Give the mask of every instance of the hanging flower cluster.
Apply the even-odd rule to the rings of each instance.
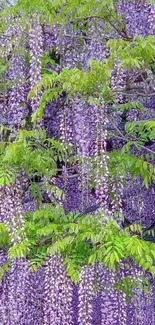
[[[8,284],[7,291],[8,289],[7,304],[7,311],[6,309],[7,315],[7,325],[12,325],[16,324],[19,325],[24,324],[25,318],[25,314],[27,303],[27,298],[26,283],[28,279],[27,274],[28,276],[28,269],[27,262],[19,259],[18,260],[16,259],[17,260],[12,260],[12,261],[8,276]]]
[[[72,123],[73,123],[72,115],[69,109],[69,107],[64,107],[64,108],[60,116],[61,121],[60,122],[60,140],[65,143],[66,142],[70,145],[72,145],[73,139],[73,127]]]
[[[79,169],[80,177],[80,188],[82,196],[81,201],[81,209],[83,210],[92,203],[90,203],[89,191],[88,186],[88,181],[90,176],[89,174],[89,170],[88,166],[91,146],[93,142],[94,132],[93,134],[94,129],[93,120],[94,114],[90,115],[91,110],[91,106],[86,103],[79,98],[74,98],[74,100],[72,100],[73,118],[74,139],[77,152],[80,158],[80,165]]]
[[[65,165],[62,168],[62,174],[64,181],[64,187],[66,187],[68,182],[68,172],[67,168],[69,165],[69,161],[67,155],[67,151],[68,143],[71,147],[73,144],[73,120],[72,113],[69,106],[67,108],[66,104],[63,109],[60,113],[60,140],[63,144],[63,148],[66,149],[65,161]]]
[[[47,260],[45,270],[45,277],[44,300],[43,304],[44,310],[44,314],[43,325],[62,325],[60,324],[69,325],[73,325],[72,319],[73,315],[72,304],[72,285],[70,281],[67,277],[64,270],[62,258],[57,255],[56,256],[52,256]]]
[[[12,22],[11,17],[6,24],[11,24],[7,28],[5,33],[2,35],[2,39],[0,39],[0,49],[1,57],[5,59],[5,62],[9,61],[9,67],[5,73],[4,80],[8,80],[11,83],[9,92],[6,88],[5,93],[5,97],[3,97],[3,101],[2,110],[0,107],[1,118],[5,119],[5,124],[8,124],[9,126],[19,128],[22,124],[22,120],[27,116],[28,112],[26,106],[26,99],[27,95],[25,81],[26,75],[26,71],[25,58],[23,52],[23,48],[25,45],[25,28],[22,22],[18,19],[16,19]],[[11,53],[13,49],[14,53]]]
[[[128,36],[133,37],[135,34],[140,35],[147,35],[148,31],[148,22],[149,10],[149,6],[147,2],[145,1],[129,1],[125,2],[123,1],[119,1],[118,4],[118,11],[123,20],[124,24],[125,22],[126,29]]]
[[[93,325],[92,321],[93,317],[92,318],[93,312],[93,300],[94,292],[93,288],[94,288],[95,275],[94,268],[93,266],[89,267],[88,266],[84,266],[81,271],[80,275],[79,288],[78,292],[79,298],[79,302],[78,309],[79,307],[78,320],[78,324],[81,325]]]
[[[150,5],[149,8],[148,24],[148,33],[152,35],[155,35],[155,5]]]
[[[4,294],[6,285],[6,281],[4,281],[4,277],[3,279],[0,279],[0,322],[3,324],[6,318],[6,298],[7,298]],[[2,250],[0,250],[0,267],[1,267],[6,263],[7,259],[6,253]]]
[[[98,271],[99,287],[101,291],[100,300],[101,300],[100,305],[101,303],[101,325],[115,325],[119,324],[119,319],[118,300],[118,293],[114,290],[113,286],[115,282],[116,273],[114,271],[110,271],[104,268],[102,267],[104,266],[99,265],[98,267]]]
[[[25,309],[25,324],[27,325],[31,325],[33,322],[33,325],[43,325],[43,307],[44,283],[45,279],[44,278],[45,274],[43,269],[38,268],[36,272],[34,272],[29,269],[27,281],[26,285],[27,299]]]
[[[14,184],[10,186],[9,185],[3,186],[0,189],[0,195],[1,199],[0,208],[0,220],[6,224],[10,236],[11,242],[15,244],[19,243],[23,240],[25,236],[24,229],[25,222],[24,217],[22,213],[22,187],[24,183],[26,180],[24,176],[18,175],[17,174],[16,180]]]
[[[4,313],[2,315],[3,322],[6,321],[5,325],[11,325],[15,324],[19,325],[24,324],[25,319],[26,301],[27,297],[26,284],[28,276],[28,268],[27,263],[24,259],[10,258],[11,265],[9,270],[4,279],[4,285],[1,298],[3,302]],[[0,206],[0,220],[6,225],[8,230],[11,243],[14,245],[21,244],[22,240],[26,238],[24,229],[25,221],[22,212],[22,189],[21,182],[23,186],[23,184],[26,180],[21,175],[17,175],[15,183],[11,185],[2,186],[0,190],[1,203]]]
[[[42,28],[39,21],[39,17],[35,16],[30,20],[29,38],[29,42],[30,62],[30,72],[29,70],[30,76],[30,80],[29,78],[30,84],[30,89],[32,89],[38,84],[41,79],[41,60],[43,53],[43,35]],[[31,101],[32,111],[34,113],[36,112],[39,106],[41,96],[41,92],[36,91]],[[38,121],[37,127],[41,126],[41,121]]]
[[[22,23],[19,18],[12,19],[12,17],[6,19],[6,23],[8,26],[4,32],[0,37],[0,56],[4,58],[6,58],[10,55],[13,48],[17,49],[18,48],[20,47],[21,42],[21,38],[25,29],[24,25]]]
[[[101,107],[96,107],[96,132],[95,151],[94,153],[96,165],[96,174],[95,178],[96,188],[96,193],[97,203],[101,203],[100,204],[101,207],[105,213],[105,219],[109,214],[108,193],[109,186],[109,182],[108,177],[109,177],[108,162],[108,155],[106,150],[107,132],[107,127],[108,119],[105,104],[103,103]]]
[[[127,324],[127,304],[126,297],[127,299],[125,292],[122,290],[120,290],[118,294],[118,313],[119,323],[120,325]],[[118,275],[117,280],[117,282],[119,278],[119,280],[123,280],[123,279],[126,275],[126,271],[124,265],[124,263],[121,263],[120,268],[119,272],[118,270]]]
[[[122,103],[123,103],[124,99],[123,90],[125,87],[126,77],[126,73],[124,69],[119,67],[119,62],[115,62],[112,73],[111,82],[111,88],[114,93],[115,97],[115,104]],[[115,94],[116,89],[118,92],[120,92]]]
[[[123,213],[123,204],[122,200],[123,194],[123,176],[119,173],[117,177],[118,178],[115,178],[111,177],[111,184],[112,182],[111,191],[112,198],[111,203],[111,210],[113,213],[117,211],[119,211],[122,215]]]
[[[22,192],[21,183],[19,179],[17,177],[15,184],[11,186],[9,186],[1,187],[0,192],[1,199],[0,210],[0,220],[5,223],[8,229],[11,240],[12,243],[17,244],[15,243],[20,243],[24,237],[24,225],[25,223],[24,218],[22,214],[22,203],[21,198]]]
[[[11,57],[10,61],[11,67],[7,72],[7,74],[9,78],[13,83],[13,87],[11,89],[9,93],[8,106],[9,110],[8,111],[8,124],[12,127],[18,128],[22,127],[22,122],[24,119],[28,114],[28,110],[25,105],[27,94],[25,83],[26,77],[26,73],[25,60],[24,56],[19,54],[16,54]]]

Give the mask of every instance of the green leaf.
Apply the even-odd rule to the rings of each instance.
[[[90,255],[90,257],[88,259],[88,264],[92,264],[96,262],[97,256],[95,252],[94,254]]]
[[[149,269],[152,275],[154,276],[155,274],[155,266],[151,266]]]

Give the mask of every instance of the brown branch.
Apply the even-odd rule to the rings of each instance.
[[[124,139],[127,143],[128,139],[126,139],[126,137],[124,135],[119,129],[116,125],[116,124],[112,122],[112,124],[116,130],[117,130],[123,140]]]
[[[63,176],[61,175],[60,177],[60,175],[57,177],[64,179],[69,179],[79,177],[80,174],[74,174],[72,175],[67,175]]]
[[[138,93],[140,92],[136,93],[128,93],[123,89],[121,90],[117,90],[112,92],[117,94],[121,93],[119,94],[124,94],[126,96],[130,96],[128,97],[135,96],[133,97],[137,96],[146,97],[150,97],[155,96],[155,92],[153,93],[148,94],[150,93]]]
[[[106,16],[105,20],[106,19],[108,23],[112,26],[123,39],[123,40],[130,41],[130,42],[133,41],[133,38],[127,35],[128,34],[124,31],[126,30],[120,31]],[[88,23],[90,19],[96,19],[104,21],[104,18],[99,16],[94,15],[90,15],[92,16],[80,17],[77,18],[73,21],[70,22],[74,24],[76,20],[77,21],[80,20],[84,20],[86,23],[88,20]],[[50,32],[48,25],[44,25],[44,31],[50,34],[51,34],[51,30]],[[106,36],[102,38],[106,40],[107,40],[107,41],[112,39],[114,39],[107,36]],[[83,37],[81,38],[89,39],[91,38]]]
[[[136,146],[142,147],[141,148],[146,150],[151,153],[155,155],[155,152],[148,148],[144,146],[137,143]]]
[[[90,40],[93,40],[93,37],[86,36],[80,35],[74,35],[68,34],[64,34],[65,37],[79,39],[88,40],[92,41]],[[50,35],[54,34],[52,32],[52,30],[48,29],[48,28],[47,26],[47,30],[45,26],[44,31],[44,32],[49,34]],[[111,38],[106,35],[102,37],[102,39],[107,41],[112,40],[115,38]]]
[[[86,36],[78,35],[74,35],[66,34],[63,36],[67,37],[79,39],[89,40],[93,40],[94,38]],[[112,40],[114,39],[112,38],[107,37],[109,36],[103,36],[102,39],[107,41]]]
[[[143,71],[139,72],[139,70],[133,78],[129,78],[127,82],[127,83],[132,85],[133,84],[135,83],[136,79],[138,79],[139,76],[140,78],[140,76],[142,72]]]

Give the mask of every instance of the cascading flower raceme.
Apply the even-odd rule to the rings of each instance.
[[[29,37],[29,41],[30,61],[30,70],[29,72],[30,76],[29,80],[30,84],[30,88],[32,91],[34,87],[40,82],[41,78],[41,60],[43,53],[43,33],[41,25],[39,21],[39,17],[33,17],[30,21]],[[41,95],[42,94],[38,91],[37,90],[31,101],[32,113],[35,113],[39,107]],[[42,126],[42,122],[38,120],[37,121],[37,127],[38,127]]]
[[[73,324],[72,318],[73,320],[72,299],[73,299],[72,292],[73,288],[71,282],[67,277],[64,270],[62,258],[57,255],[48,258],[46,262],[45,273],[45,280],[44,299],[43,304],[44,312],[43,325],[62,325],[60,324],[69,325]]]
[[[65,142],[69,144],[70,145],[72,145],[73,141],[73,123],[72,112],[71,112],[69,107],[65,106],[63,110],[63,111],[60,116],[61,120],[60,125],[60,140],[65,143]]]
[[[152,35],[155,35],[155,5],[150,5],[149,8],[148,13],[149,11],[148,22],[148,33]]]
[[[13,21],[12,17],[10,17],[6,19],[6,21],[7,27],[4,33],[1,34],[0,39],[0,56],[6,58],[11,54],[11,52],[14,48],[17,49],[19,48],[21,43],[21,39],[23,35],[24,30],[25,30],[24,26],[19,18],[15,18]]]
[[[78,169],[80,175],[79,179],[80,183],[81,199],[81,205],[80,210],[84,210],[87,206],[92,205],[92,199],[93,199],[90,195],[88,187],[88,181],[90,177],[89,162],[89,157],[91,153],[91,148],[93,144],[94,140],[94,122],[93,120],[94,116],[92,107],[85,102],[83,101],[79,98],[74,98],[74,100],[72,100],[73,120],[74,140],[74,145],[76,146],[77,154],[79,155],[80,159],[80,165]],[[91,115],[89,114],[92,113]]]
[[[120,104],[124,102],[124,100],[123,89],[125,88],[126,78],[126,73],[124,69],[120,67],[119,66],[119,62],[115,62],[112,73],[111,82],[111,88],[114,93],[115,99],[115,104]],[[116,94],[115,92],[116,90]]]
[[[25,320],[27,293],[26,289],[26,285],[28,278],[28,268],[27,261],[21,258],[8,257],[8,261],[10,261],[11,266],[7,274],[4,278],[4,289],[2,293],[2,301],[5,301],[6,303],[3,307],[5,312],[2,316],[2,321],[9,325],[17,324],[18,325],[24,324]],[[20,175],[17,175],[16,182],[12,186],[6,185],[0,189],[1,202],[0,209],[0,219],[7,227],[10,239],[13,246],[21,243],[26,238],[24,229],[25,221],[22,212],[22,190],[21,181],[23,186],[26,179]]]
[[[26,75],[25,60],[24,56],[19,54],[14,54],[10,60],[11,67],[10,68],[7,72],[9,78],[13,84],[13,86],[10,91],[9,93],[8,106],[9,109],[8,114],[8,123],[11,127],[15,128],[20,129],[23,125],[22,121],[25,119],[28,114],[28,110],[25,105],[27,94],[25,83],[26,79]]]
[[[112,185],[111,186],[112,199],[111,202],[111,209],[112,213],[114,213],[118,211],[123,214],[123,204],[122,200],[123,194],[123,178],[119,173],[117,179],[111,178]]]
[[[6,289],[6,282],[4,278],[0,279],[0,321],[3,325],[3,323],[6,318],[6,300],[7,298],[4,293]],[[6,263],[7,259],[6,252],[5,254],[4,250],[0,250],[0,267],[1,267]]]
[[[1,57],[5,59],[5,63],[10,67],[6,70],[4,78],[11,83],[9,89],[5,91],[5,97],[3,96],[3,104],[2,109],[0,106],[0,113],[2,120],[4,120],[6,125],[13,127],[18,128],[22,126],[22,120],[27,116],[28,112],[26,105],[27,92],[26,89],[26,77],[27,71],[25,61],[25,56],[23,53],[23,49],[25,45],[25,28],[23,23],[18,18],[13,21],[10,18],[7,23],[11,25],[7,27],[6,31],[0,40],[0,49]],[[14,53],[11,53],[13,49]],[[8,59],[9,65],[8,65],[7,61]]]
[[[118,4],[118,11],[119,13],[123,18],[127,31],[128,37],[132,37],[137,34],[142,35],[147,35],[148,31],[148,23],[149,11],[150,11],[148,3],[144,1],[126,1],[128,2],[123,1],[119,1]]]
[[[109,183],[108,176],[109,178],[108,161],[109,157],[108,156],[106,148],[107,144],[106,145],[107,137],[107,127],[108,119],[105,104],[103,103],[101,107],[96,107],[96,132],[95,151],[94,153],[96,165],[96,175],[95,179],[96,187],[96,193],[97,203],[100,203],[100,206],[103,211],[105,215],[104,217],[107,218],[110,213],[108,201],[108,195]]]
[[[127,299],[125,292],[122,290],[120,290],[118,294],[118,313],[119,323],[120,325],[127,324],[127,304],[126,297]],[[118,273],[117,282],[119,278],[119,280],[123,280],[126,276],[126,271],[123,263],[122,262],[119,272],[118,270],[119,275]]]
[[[12,260],[11,265],[11,267],[9,271],[8,286],[7,291],[8,289],[7,310],[7,315],[8,319],[6,324],[9,325],[17,324],[18,325],[24,324],[25,320],[25,315],[27,304],[27,298],[26,283],[28,279],[28,269],[27,262],[21,259]]]
[[[26,286],[27,294],[26,306],[25,311],[25,321],[26,325],[31,325],[32,323],[35,325],[42,325],[43,323],[44,310],[43,309],[44,294],[45,286],[44,288],[45,282],[45,273],[43,269],[38,268],[36,272],[32,271],[29,269]]]
[[[93,305],[94,287],[94,283],[95,277],[94,267],[92,266],[84,266],[81,271],[80,274],[79,289],[78,293],[79,297],[79,302],[78,306],[79,310],[78,317],[78,325],[92,325],[93,309]]]
[[[24,217],[22,213],[22,189],[21,182],[18,176],[14,185],[11,186],[7,185],[5,187],[1,187],[0,192],[1,197],[0,214],[0,220],[6,224],[10,237],[12,243],[15,244],[20,243],[25,237],[24,230],[24,226],[25,222]],[[21,180],[24,181],[23,177]]]
[[[98,277],[101,289],[101,298],[100,296],[101,304],[101,325],[105,324],[106,325],[114,324],[113,325],[119,324],[119,318],[118,299],[118,292],[115,291],[113,287],[115,280],[116,275],[114,271],[110,271],[108,270],[103,268],[103,266],[99,265],[98,268]]]
[[[67,149],[68,145],[71,146],[73,145],[73,123],[72,112],[71,112],[69,107],[65,106],[62,112],[60,112],[60,140],[63,144],[63,148],[66,149],[65,160],[65,164],[62,168],[62,176],[64,180],[64,187],[66,187],[68,182],[68,172],[69,160],[67,156]]]

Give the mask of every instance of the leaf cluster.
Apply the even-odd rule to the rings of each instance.
[[[23,171],[30,179],[36,176],[42,177],[45,176],[49,177],[56,174],[57,170],[57,162],[58,158],[61,161],[65,159],[67,149],[69,153],[71,149],[70,150],[69,144],[66,148],[66,151],[64,151],[63,145],[55,139],[47,138],[45,130],[41,129],[36,129],[31,131],[25,130],[21,130],[17,132],[16,136],[15,141],[8,141],[10,142],[3,141],[3,146],[1,142],[1,150],[0,173],[0,184],[2,185],[6,184],[13,183],[15,178],[16,173]]]
[[[23,256],[25,247],[26,247],[26,254],[33,269],[45,264],[45,258],[50,255],[62,254],[67,273],[71,277],[73,281],[77,282],[78,280],[80,270],[83,265],[87,265],[95,263],[101,263],[106,267],[118,270],[121,261],[131,259],[145,271],[148,270],[153,276],[155,273],[154,261],[155,257],[155,245],[149,242],[143,240],[143,238],[137,235],[132,234],[133,231],[141,232],[142,228],[138,225],[131,226],[123,230],[119,226],[116,221],[103,222],[103,211],[99,214],[95,216],[91,215],[77,217],[77,213],[73,212],[66,215],[62,207],[58,205],[57,206],[45,205],[43,208],[35,212],[31,212],[27,214],[27,219],[25,229],[28,240],[18,246],[9,249],[9,257]]]

